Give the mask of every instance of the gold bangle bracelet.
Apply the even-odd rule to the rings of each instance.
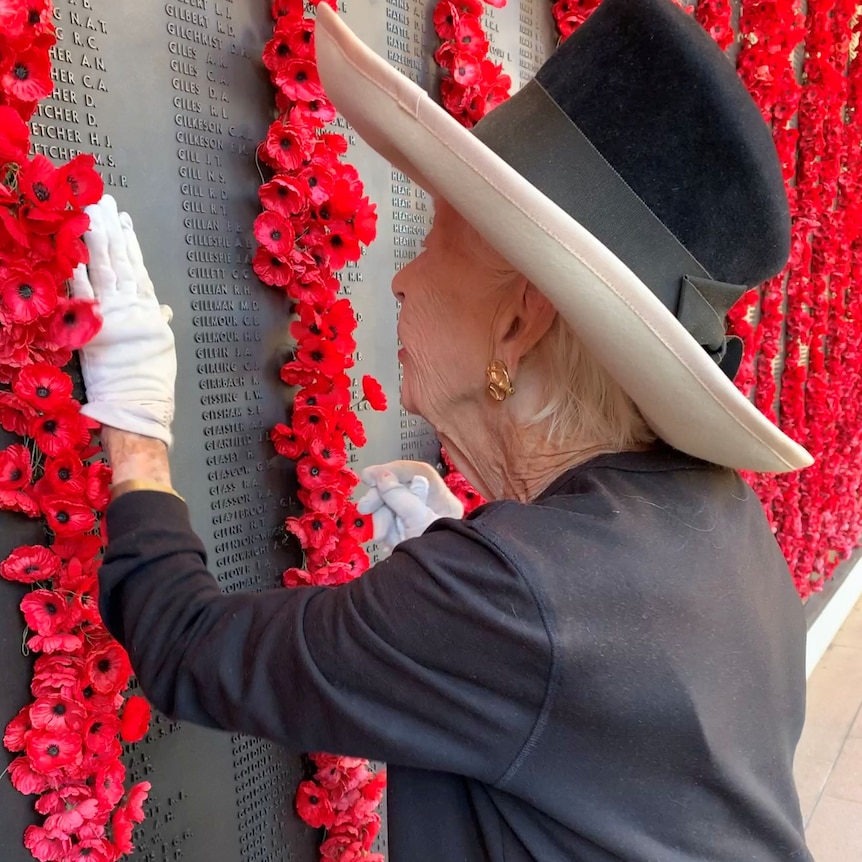
[[[170,494],[177,497],[184,502],[186,502],[184,498],[175,490],[171,487],[145,479],[128,479],[113,486],[111,490],[112,501],[127,493],[135,491],[153,491]]]

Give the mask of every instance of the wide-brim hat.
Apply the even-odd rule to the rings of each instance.
[[[787,200],[772,137],[732,66],[704,30],[669,0],[607,0],[543,65],[534,79],[469,132],[416,85],[367,47],[324,2],[318,6],[315,38],[319,73],[328,96],[361,138],[428,192],[447,201],[497,250],[543,292],[588,348],[631,397],[655,432],[670,445],[701,459],[739,469],[782,473],[811,465],[811,456],[761,414],[731,381],[741,355],[739,344],[724,337],[724,314],[741,293],[779,272],[788,258],[790,226]]]

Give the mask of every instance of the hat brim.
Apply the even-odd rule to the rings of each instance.
[[[355,131],[375,150],[432,195],[444,198],[497,250],[545,294],[591,352],[628,393],[656,433],[671,446],[696,457],[727,467],[764,472],[788,472],[812,465],[813,458],[758,411],[640,279],[604,245],[434,102],[425,92],[366,46],[325,2],[317,8],[316,49],[320,77],[329,98]]]

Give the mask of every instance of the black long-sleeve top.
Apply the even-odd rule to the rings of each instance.
[[[269,738],[296,752],[325,750],[386,761],[389,765],[389,842],[392,862],[612,862],[783,862],[808,859],[791,765],[804,716],[804,626],[800,603],[756,497],[736,474],[667,450],[599,457],[565,474],[534,503],[490,503],[463,521],[441,520],[348,586],[223,595],[207,569],[204,547],[192,531],[185,505],[172,495],[137,492],[120,497],[108,510],[110,542],[101,575],[101,610],[109,630],[128,650],[139,681],[153,703],[171,717]]]

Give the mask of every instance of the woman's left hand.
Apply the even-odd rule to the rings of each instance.
[[[373,515],[374,539],[390,552],[401,541],[419,536],[435,521],[444,517],[462,518],[464,511],[463,506],[431,466],[422,462],[397,461],[365,468],[360,477],[371,488],[357,503],[360,513]]]

